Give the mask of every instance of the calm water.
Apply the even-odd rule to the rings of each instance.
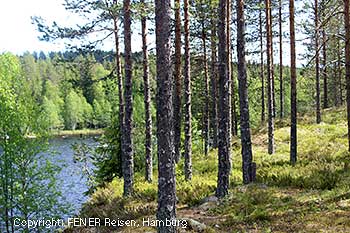
[[[52,156],[54,158],[54,162],[62,168],[58,178],[61,182],[60,188],[64,197],[65,197],[68,204],[72,205],[73,209],[72,213],[64,217],[72,217],[72,215],[77,214],[83,203],[86,202],[88,197],[84,194],[88,189],[86,182],[86,178],[82,176],[81,168],[80,164],[74,163],[74,152],[71,146],[75,143],[84,143],[90,146],[96,146],[97,144],[93,137],[84,138],[74,137],[68,137],[64,138],[57,138],[50,140],[50,151],[56,152],[53,156],[48,154],[48,156]]]

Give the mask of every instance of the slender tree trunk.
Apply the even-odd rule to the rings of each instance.
[[[185,114],[184,125],[185,139],[184,144],[185,148],[184,155],[185,161],[184,168],[185,176],[186,180],[191,180],[192,178],[192,135],[191,130],[192,132],[191,111],[191,87],[190,64],[190,46],[189,35],[190,37],[189,30],[189,4],[188,0],[184,0],[184,25],[185,47],[185,60],[184,73],[185,101],[184,116]]]
[[[218,143],[218,117],[217,96],[218,96],[217,89],[217,53],[216,32],[216,28],[217,26],[215,22],[214,16],[212,16],[211,19],[211,78],[211,91],[212,101],[211,99],[212,107],[212,112],[211,121],[213,136],[213,147],[217,149]],[[215,9],[214,12],[216,12]]]
[[[234,91],[232,87],[232,85],[233,87],[231,75],[232,77],[232,70],[231,51],[231,31],[230,27],[231,21],[231,0],[227,0],[227,6],[226,8],[227,12],[227,16],[226,21],[227,19],[226,28],[226,42],[228,58],[227,59],[227,63],[228,77],[230,78],[229,83],[229,104],[232,110],[232,104],[234,96]],[[235,124],[236,118],[233,114],[233,111],[230,111],[230,124],[229,128],[230,132],[233,136],[237,136],[237,132],[234,131],[232,126],[236,125]]]
[[[337,45],[338,65],[337,63],[339,85],[339,98],[337,106],[342,105],[343,105],[343,89],[342,78],[342,74],[341,63],[342,65],[341,56],[341,49],[340,42],[341,41],[337,40]]]
[[[231,49],[230,57],[231,63],[231,78],[232,86],[231,84],[232,95],[232,99],[231,97],[232,105],[231,103],[232,109],[232,122],[231,129],[233,137],[238,135],[238,128],[237,111],[235,91],[236,89],[236,83],[235,76],[233,70],[233,55],[234,51],[235,50]]]
[[[267,0],[265,1],[266,9],[266,29],[267,37],[266,35],[267,41],[267,73],[268,101],[268,153],[272,155],[275,151],[274,138],[274,115],[273,106],[274,102],[273,89],[273,67],[272,58],[273,54],[272,47],[272,27],[270,17],[271,19],[271,0]]]
[[[315,44],[315,49],[316,53],[315,57],[316,75],[316,122],[318,125],[321,121],[320,101],[320,79],[319,70],[320,72],[319,63],[319,29],[318,4],[318,0],[315,0]]]
[[[349,146],[348,150],[350,151],[350,19],[349,0],[344,0],[344,9],[345,17],[344,15],[345,27],[345,52],[346,76],[346,83],[347,103],[347,111],[348,131],[348,142]]]
[[[208,75],[207,58],[207,53],[206,36],[207,38],[204,22],[205,18],[203,16],[202,21],[202,36],[203,56],[203,60],[205,84],[205,98],[204,117],[204,151],[206,156],[208,155],[209,147],[209,101],[210,103],[209,94],[209,79]]]
[[[180,0],[175,0],[175,68],[174,73],[175,81],[174,104],[174,137],[175,155],[175,159],[177,163],[180,159],[181,137],[181,91],[182,87],[181,82],[182,82],[181,73],[181,29],[180,6]]]
[[[323,80],[324,84],[323,89],[323,107],[324,109],[328,108],[328,85],[327,62],[327,45],[326,47],[327,39],[325,29],[322,30],[323,46],[323,67]]]
[[[133,189],[133,182],[134,178],[133,169],[134,166],[133,161],[132,133],[132,114],[133,110],[132,103],[132,69],[131,46],[131,31],[130,0],[124,0],[123,4],[124,18],[124,33],[125,61],[125,89],[124,93],[125,103],[125,115],[124,130],[125,132],[123,136],[124,138],[124,162],[123,166],[124,188],[124,196],[132,195]]]
[[[143,69],[144,89],[144,93],[145,115],[145,123],[146,127],[145,132],[146,137],[145,141],[146,163],[146,169],[145,178],[148,182],[152,182],[153,171],[152,148],[152,120],[150,107],[151,103],[151,94],[150,89],[149,70],[148,55],[147,38],[147,20],[144,14],[141,19],[142,36],[142,40],[143,48],[142,46],[143,54]],[[142,0],[143,6],[145,9],[144,0]]]
[[[250,127],[249,106],[248,97],[247,74],[247,70],[245,56],[245,29],[244,6],[244,0],[237,0],[237,40],[238,74],[239,88],[240,110],[240,116],[242,152],[242,157],[243,183],[247,184],[254,181],[255,175],[252,174],[252,157],[251,136]]]
[[[280,62],[279,69],[280,89],[280,118],[283,118],[284,116],[284,93],[283,74],[283,45],[282,26],[282,0],[279,0],[279,58]]]
[[[261,85],[262,85],[261,90],[261,122],[265,122],[265,87],[264,81],[265,83],[264,76],[264,58],[263,39],[263,18],[262,13],[263,15],[263,9],[259,10],[259,28],[260,46],[260,67]],[[261,6],[263,0],[260,0],[259,3]]]
[[[228,75],[228,66],[227,68],[228,60],[228,55],[226,42],[227,40],[227,26],[226,28],[227,20],[227,0],[219,0],[219,22],[218,27],[219,49],[219,117],[219,135],[218,158],[218,174],[216,194],[217,197],[221,198],[227,195],[229,186],[230,164],[230,137],[231,139],[230,130],[230,97],[229,93],[230,85],[230,78]]]
[[[156,41],[157,67],[157,128],[158,150],[158,202],[157,219],[163,221],[176,221],[176,198],[175,165],[174,155],[173,151],[174,147],[173,137],[172,133],[173,129],[172,122],[168,119],[171,119],[173,115],[173,99],[172,95],[173,91],[173,77],[171,71],[171,31],[171,5],[170,0],[155,0]],[[175,233],[177,227],[158,225],[158,233]]]
[[[296,62],[295,39],[295,25],[294,21],[295,16],[294,9],[294,0],[290,0],[289,3],[290,25],[290,44],[291,66],[290,70],[291,76],[291,130],[290,156],[290,163],[294,165],[296,163],[297,159],[297,89],[296,85],[297,81],[296,68]]]
[[[123,79],[121,73],[120,53],[119,48],[119,38],[118,31],[119,33],[118,22],[118,16],[114,14],[113,15],[114,31],[115,43],[115,47],[116,51],[115,56],[116,68],[116,72],[118,87],[119,107],[119,113],[118,117],[119,125],[119,131],[121,144],[120,147],[120,157],[123,165],[124,153],[123,151],[124,147],[124,138],[123,134],[124,128],[124,101],[123,90],[124,92],[123,83]],[[117,0],[114,0],[114,5],[117,6],[118,2]]]

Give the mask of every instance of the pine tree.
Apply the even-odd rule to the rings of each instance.
[[[230,125],[230,94],[229,90],[230,78],[228,75],[228,70],[227,63],[228,65],[227,38],[227,32],[226,28],[227,20],[227,0],[219,0],[219,20],[218,27],[219,51],[218,49],[219,59],[218,63],[219,67],[219,105],[219,130],[218,137],[219,141],[218,150],[218,180],[216,192],[216,196],[220,198],[224,197],[228,194],[229,182],[230,168]]]
[[[274,87],[273,82],[273,66],[272,59],[273,55],[272,44],[272,36],[271,13],[271,0],[267,0],[265,1],[266,7],[266,27],[267,49],[267,74],[268,104],[268,153],[272,155],[275,151],[274,138],[274,98],[273,91]]]
[[[146,169],[145,179],[149,182],[152,182],[153,165],[152,154],[152,125],[151,108],[150,110],[151,102],[151,93],[150,89],[149,70],[148,54],[147,37],[147,15],[145,1],[141,0],[142,8],[141,22],[142,36],[142,40],[143,48],[142,46],[143,54],[143,69],[144,89],[144,93],[145,115],[145,123],[146,127],[145,132],[146,137],[145,144],[146,154],[145,152],[146,161],[145,165]]]
[[[174,73],[175,81],[174,104],[174,135],[175,155],[175,159],[177,163],[180,159],[181,137],[181,123],[182,119],[181,108],[181,94],[182,90],[181,65],[181,29],[180,6],[180,0],[175,0],[175,57],[175,68]]]
[[[237,0],[237,40],[238,74],[239,88],[240,110],[240,123],[242,151],[242,157],[243,183],[247,184],[254,181],[255,177],[255,164],[252,163],[252,148],[250,126],[249,106],[248,97],[247,74],[247,69],[245,57],[245,28],[244,5],[244,0]]]
[[[123,136],[124,140],[123,147],[124,145],[123,154],[123,166],[124,188],[124,196],[132,195],[133,189],[133,182],[134,178],[133,169],[134,165],[133,160],[132,130],[132,114],[133,110],[132,103],[132,69],[131,46],[131,21],[130,0],[123,0],[124,26],[124,46],[125,52],[124,56],[125,64],[125,88],[124,92],[125,106],[125,114]]]
[[[184,25],[185,47],[185,55],[184,78],[184,86],[185,90],[184,97],[185,101],[184,106],[184,128],[185,138],[184,145],[185,149],[184,154],[185,161],[184,167],[184,171],[186,180],[191,180],[192,178],[192,125],[191,102],[191,85],[190,62],[190,40],[189,35],[190,37],[189,26],[189,0],[184,0]]]
[[[157,128],[158,150],[158,202],[157,219],[164,221],[174,221],[176,218],[176,192],[175,171],[174,166],[175,164],[173,151],[174,147],[172,131],[173,131],[172,121],[168,120],[173,118],[173,99],[172,94],[173,88],[173,77],[171,73],[171,61],[170,57],[171,39],[171,5],[170,0],[155,0],[156,39],[157,69]],[[176,233],[176,226],[166,226],[158,225],[158,232],[163,233]]]
[[[290,67],[291,78],[291,126],[290,159],[291,164],[295,164],[297,160],[297,96],[296,77],[297,79],[296,70],[296,62],[295,39],[295,24],[294,20],[295,16],[294,17],[295,12],[294,7],[294,0],[289,0],[289,7],[290,29],[290,42],[291,68]]]

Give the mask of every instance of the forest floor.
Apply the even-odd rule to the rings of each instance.
[[[318,125],[314,124],[315,117],[311,115],[300,116],[298,127],[298,162],[294,167],[289,164],[289,132],[288,120],[276,122],[275,138],[276,142],[276,153],[272,155],[267,155],[267,127],[263,127],[253,133],[253,152],[254,160],[257,164],[257,180],[255,184],[242,186],[240,144],[236,138],[233,142],[231,185],[228,197],[219,201],[213,196],[215,191],[217,174],[217,150],[211,151],[208,157],[198,154],[193,155],[193,179],[191,183],[185,181],[183,173],[183,162],[177,164],[177,190],[178,202],[177,215],[178,219],[187,219],[188,225],[186,229],[179,229],[180,232],[350,232],[350,156],[347,150],[347,135],[346,112],[344,108],[324,110],[323,115],[323,122]],[[116,179],[105,187],[96,191],[82,209],[81,217],[92,217],[118,219],[136,219],[140,225],[136,227],[110,228],[100,228],[98,232],[156,232],[156,228],[142,226],[142,219],[147,218],[155,219],[157,191],[157,176],[152,184],[145,182],[142,174],[135,174],[135,196],[131,198],[122,198],[123,185],[122,180]],[[95,228],[74,228],[65,232],[97,232]]]

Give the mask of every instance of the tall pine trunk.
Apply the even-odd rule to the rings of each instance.
[[[323,64],[323,85],[323,107],[324,109],[328,108],[328,82],[327,65],[327,38],[325,29],[322,30],[323,47],[322,52],[323,50],[323,60],[322,58]]]
[[[318,125],[321,121],[320,99],[320,78],[319,55],[319,27],[318,0],[315,0],[315,13],[314,11],[315,17],[315,59],[316,79],[316,122]]]
[[[259,11],[259,30],[260,48],[260,67],[261,85],[261,121],[262,123],[265,122],[265,93],[264,66],[264,58],[263,39],[263,18],[262,13],[263,15],[263,11],[261,8]],[[262,0],[259,1],[260,6],[262,6]]]
[[[345,54],[346,74],[346,79],[347,107],[347,111],[348,131],[348,146],[349,146],[348,150],[350,151],[350,19],[349,0],[344,0],[344,11],[345,17],[344,15],[345,27]]]
[[[124,119],[124,102],[123,89],[124,91],[123,84],[123,79],[121,73],[120,53],[119,48],[119,38],[118,31],[119,33],[118,22],[118,16],[114,14],[113,15],[114,31],[115,43],[115,47],[116,51],[115,56],[116,68],[116,72],[118,87],[119,107],[119,113],[118,117],[119,125],[119,134],[122,136],[120,137],[121,143],[120,150],[120,155],[123,161],[124,156],[124,152],[123,151],[124,147],[123,142]],[[117,5],[117,0],[114,0],[114,4]]]
[[[175,66],[174,75],[175,81],[174,104],[174,120],[173,124],[174,128],[174,137],[175,155],[175,159],[177,163],[180,159],[181,137],[181,91],[182,87],[181,82],[182,82],[181,73],[181,29],[180,6],[180,0],[175,0]]]
[[[171,120],[173,116],[173,99],[172,95],[173,89],[173,77],[171,71],[172,66],[171,61],[171,5],[170,0],[155,0],[156,41],[157,67],[157,126],[158,152],[158,200],[157,219],[163,221],[176,221],[176,193],[175,170],[174,168],[175,164],[173,149],[174,149],[173,135],[172,134],[173,128]],[[176,233],[176,226],[164,226],[160,224],[158,227],[158,232],[163,233]]]
[[[227,6],[226,8],[227,12],[227,16],[226,21],[227,19],[226,28],[226,41],[228,58],[227,59],[227,65],[228,77],[230,78],[229,83],[229,105],[231,106],[231,110],[234,109],[232,106],[234,96],[234,91],[232,87],[233,85],[232,81],[233,81],[232,71],[231,52],[231,31],[230,27],[231,21],[231,0],[227,0]],[[235,125],[236,118],[233,111],[230,111],[230,124],[229,128],[230,132],[233,136],[237,136],[237,132],[235,131],[233,126]]]
[[[142,45],[143,55],[143,69],[144,89],[144,93],[145,115],[145,133],[146,137],[145,141],[146,163],[146,169],[145,178],[147,182],[152,182],[153,171],[152,148],[152,129],[151,104],[151,93],[150,89],[149,70],[148,54],[147,39],[147,20],[146,15],[142,15],[141,21],[142,35],[142,41],[143,47]],[[145,9],[145,6],[144,0],[140,1]]]
[[[283,44],[282,25],[282,0],[279,0],[279,64],[279,72],[280,90],[280,118],[283,118],[284,116],[284,93],[283,74]]]
[[[237,46],[238,68],[239,93],[240,105],[240,124],[242,151],[242,159],[243,181],[244,185],[254,181],[255,174],[254,173],[255,170],[252,166],[252,157],[251,136],[250,127],[249,106],[248,97],[247,74],[247,70],[245,56],[245,29],[244,6],[244,0],[237,0]]]
[[[296,82],[297,77],[296,72],[296,62],[295,39],[295,28],[294,17],[295,19],[294,12],[294,0],[290,0],[289,3],[290,26],[290,46],[291,66],[290,70],[291,76],[291,81],[290,79],[291,85],[291,126],[290,159],[291,164],[295,164],[297,160],[297,89],[296,85],[297,81]]]
[[[189,29],[189,0],[184,0],[184,21],[185,51],[185,55],[184,78],[184,83],[185,93],[184,97],[185,101],[184,116],[184,128],[185,138],[184,145],[185,149],[184,153],[185,165],[184,163],[185,180],[192,180],[192,136],[191,105],[191,87],[190,64],[190,43],[189,39],[190,34]]]
[[[274,90],[273,83],[273,67],[272,58],[273,54],[272,45],[272,36],[271,13],[271,0],[267,0],[265,1],[266,9],[266,24],[267,52],[267,71],[268,103],[268,153],[272,155],[275,151],[274,138],[274,101],[273,88]]]
[[[234,76],[232,61],[233,63],[233,54],[234,50],[232,48],[229,57],[230,55],[231,65],[231,84],[231,89],[232,95],[231,93],[232,99],[231,97],[232,104],[231,102],[232,110],[231,108],[232,122],[231,129],[233,137],[238,135],[238,128],[237,111],[235,91],[236,91],[236,85],[235,74]]]
[[[217,149],[218,143],[218,114],[217,95],[218,97],[217,88],[217,57],[216,28],[217,26],[215,22],[216,22],[214,18],[215,14],[211,17],[211,72],[210,76],[211,88],[211,105],[212,103],[211,110],[211,125],[213,137],[213,147]],[[215,9],[214,12],[216,12]]]
[[[131,46],[131,31],[130,0],[124,0],[123,4],[124,18],[124,36],[125,58],[125,92],[124,90],[125,105],[124,134],[123,133],[124,143],[123,176],[124,178],[124,196],[132,195],[133,190],[133,185],[134,175],[133,169],[134,165],[133,160],[132,134],[132,114],[133,110],[132,101],[132,69]]]
[[[204,126],[203,124],[204,130],[203,128],[204,134],[204,149],[205,155],[208,155],[209,147],[209,104],[210,100],[209,93],[209,79],[208,75],[207,58],[207,47],[206,40],[207,36],[205,26],[205,19],[203,16],[201,20],[202,22],[202,38],[203,56],[203,60],[205,88],[205,95],[204,112],[203,116],[204,120]]]
[[[227,18],[227,0],[219,0],[219,20],[218,27],[219,49],[219,73],[219,132],[218,137],[219,141],[218,150],[218,174],[216,194],[217,197],[221,198],[227,195],[229,186],[230,166],[230,137],[231,139],[230,130],[230,95],[229,90],[230,78],[228,75],[228,66],[227,68],[229,54],[228,54],[226,42],[227,40],[226,30]]]

